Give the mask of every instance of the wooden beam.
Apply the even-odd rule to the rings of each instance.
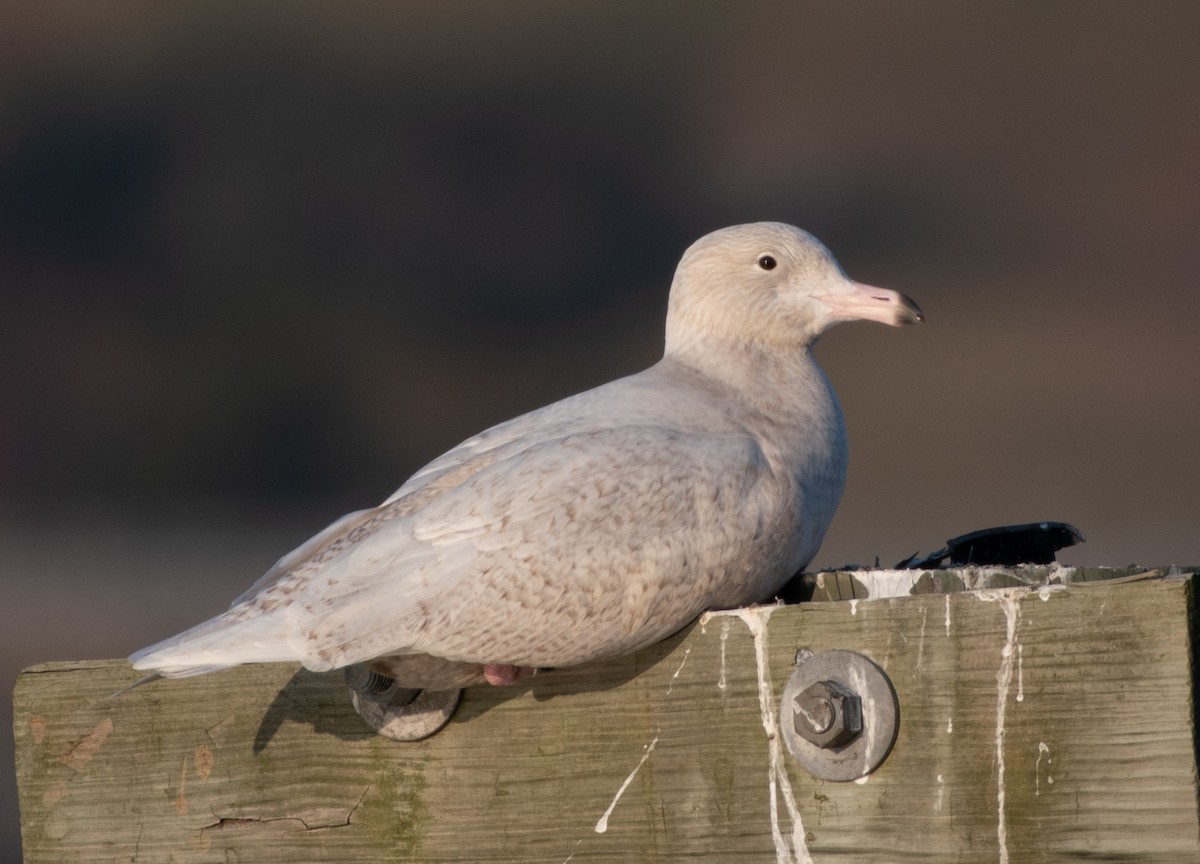
[[[114,699],[109,695],[138,676],[122,661],[47,664],[24,671],[15,691],[15,731],[25,862],[406,861],[577,862],[592,861],[1039,862],[1084,859],[1195,862],[1200,855],[1190,643],[1196,611],[1191,576],[768,607],[711,615],[659,646],[622,660],[545,673],[514,687],[470,689],[454,721],[430,740],[404,744],[377,737],[354,714],[340,675],[318,675],[286,665],[248,667],[194,679],[155,682]],[[864,782],[822,783],[795,766],[779,738],[779,699],[799,647],[863,652],[887,671],[900,699],[900,733],[888,761]]]

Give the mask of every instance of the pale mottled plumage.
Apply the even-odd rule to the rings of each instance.
[[[809,351],[819,334],[839,320],[863,318],[898,324],[922,320],[916,305],[900,294],[851,283],[819,242],[798,229],[775,222],[730,227],[701,238],[684,253],[671,289],[664,358],[651,368],[502,423],[466,441],[422,469],[381,506],[348,515],[281,560],[224,614],[131,656],[134,666],[170,677],[202,673],[243,663],[298,660],[318,672],[368,660],[412,688],[464,686],[482,680],[482,663],[530,667],[564,666],[635,651],[676,631],[706,608],[739,606],[769,598],[816,553],[842,492],[846,466],[845,432],[837,399]]]

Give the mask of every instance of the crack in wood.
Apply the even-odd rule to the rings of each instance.
[[[241,828],[287,822],[299,823],[303,831],[318,831],[348,827],[353,824],[353,816],[358,811],[370,790],[370,785],[362,793],[341,822],[317,824],[311,824],[300,816],[252,817],[221,817],[214,813],[215,822],[199,827],[200,834],[208,831],[236,830]]]

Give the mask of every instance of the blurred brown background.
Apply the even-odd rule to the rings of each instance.
[[[825,240],[852,277],[909,292],[927,311],[928,326],[900,331],[862,323],[833,331],[818,351],[844,402],[853,446],[850,484],[817,566],[894,561],[975,528],[1047,518],[1074,522],[1090,539],[1061,557],[1070,564],[1200,563],[1197,517],[1200,344],[1200,7],[1195,2],[827,3],[27,4],[0,12],[0,540],[5,594],[0,673],[10,686],[21,666],[53,659],[116,657],[219,611],[277,557],[337,515],[383,499],[421,464],[482,427],[655,361],[673,264],[689,241],[718,226],[770,218],[799,224]],[[0,751],[0,860],[20,860],[10,749]]]

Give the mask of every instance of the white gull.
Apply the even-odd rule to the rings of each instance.
[[[706,609],[737,607],[766,600],[814,557],[841,497],[848,462],[841,406],[810,350],[820,334],[840,320],[866,319],[896,325],[924,320],[916,304],[901,294],[852,282],[816,238],[792,226],[770,222],[735,226],[708,234],[686,249],[671,285],[664,358],[645,370],[499,424],[463,442],[419,471],[380,506],[349,514],[284,557],[224,613],[131,656],[132,665],[170,678],[198,674],[246,663],[297,661],[317,672],[365,662],[409,687],[452,688],[479,682],[512,683],[530,668],[567,666],[635,651],[675,632]]]

